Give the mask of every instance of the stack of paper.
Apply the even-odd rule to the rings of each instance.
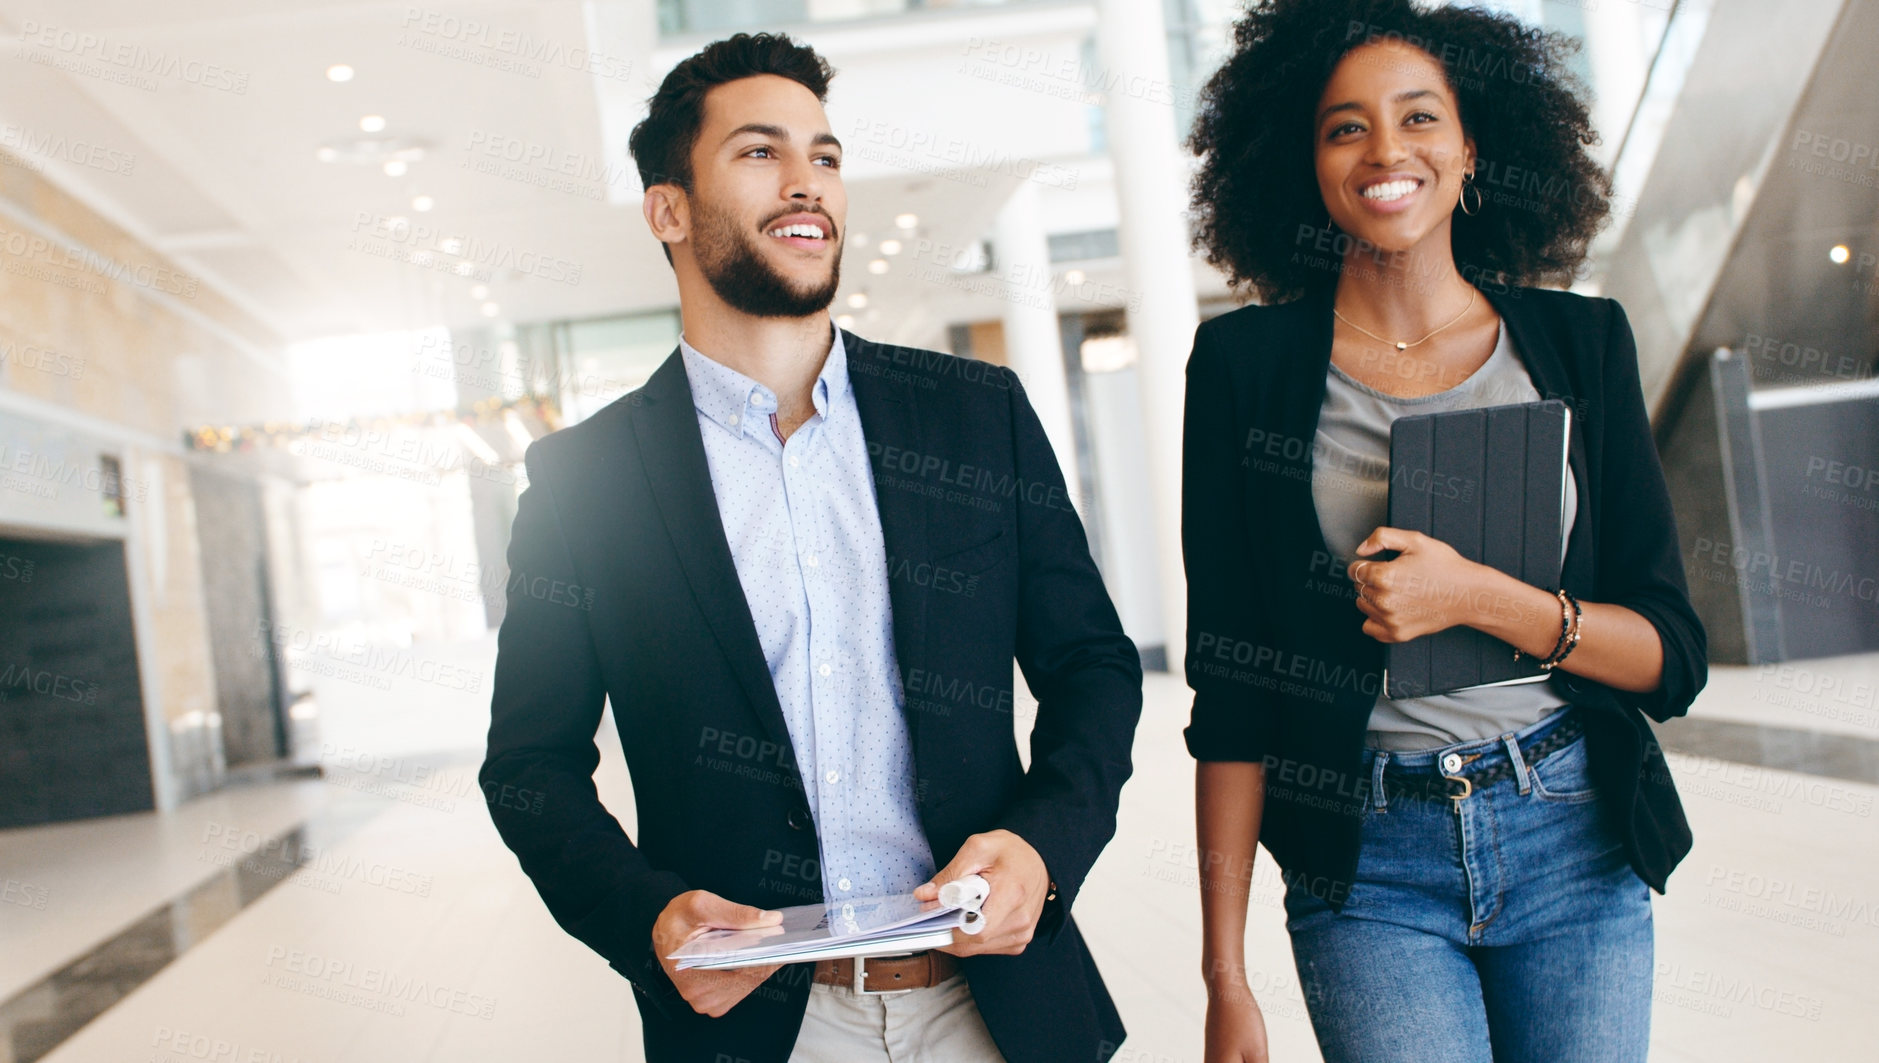
[[[749,930],[713,930],[696,937],[669,956],[679,969],[719,969],[915,952],[951,944],[955,928],[971,933],[973,924],[983,920],[979,912],[940,903],[917,901],[911,893],[828,904],[815,904],[784,908],[781,925]]]

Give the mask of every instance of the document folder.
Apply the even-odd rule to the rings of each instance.
[[[750,930],[715,930],[704,933],[669,955],[679,969],[718,969],[916,952],[952,944],[955,928],[971,934],[983,922],[979,912],[937,902],[920,902],[911,893],[843,902],[785,907],[781,925]]]

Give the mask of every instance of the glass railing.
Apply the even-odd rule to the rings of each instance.
[[[1600,248],[1616,247],[1635,212],[1634,207],[1655,162],[1667,124],[1682,90],[1715,6],[1715,0],[1673,0],[1659,34],[1647,78],[1618,142],[1610,163],[1616,202],[1612,225],[1601,235]]]

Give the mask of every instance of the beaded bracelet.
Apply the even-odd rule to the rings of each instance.
[[[1557,593],[1563,603],[1569,603],[1572,611],[1570,634],[1564,641],[1563,648],[1556,647],[1553,655],[1539,662],[1541,668],[1548,671],[1553,670],[1569,656],[1580,640],[1581,632],[1582,609],[1574,596],[1562,588]]]
[[[1542,658],[1537,658],[1542,668],[1547,668],[1546,661],[1564,658],[1560,656],[1562,649],[1567,649],[1569,637],[1573,626],[1572,606],[1568,605],[1568,597],[1563,590],[1554,591],[1554,596],[1560,603],[1562,613],[1560,634],[1551,650]],[[1524,656],[1535,656],[1524,653],[1516,647],[1513,651],[1514,660],[1518,661]]]

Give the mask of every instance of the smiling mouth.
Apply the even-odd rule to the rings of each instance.
[[[1367,200],[1384,203],[1396,202],[1418,191],[1424,183],[1419,179],[1408,178],[1403,179],[1379,182],[1361,189],[1360,195]]]
[[[802,240],[820,243],[829,239],[828,235],[820,225],[805,222],[779,226],[766,230],[766,235],[775,238],[790,240]]]

